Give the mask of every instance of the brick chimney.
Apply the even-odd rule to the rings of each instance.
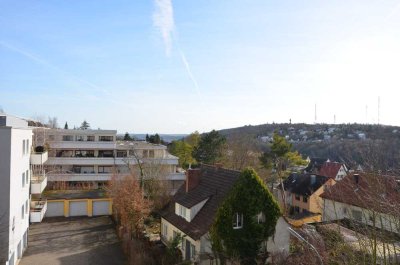
[[[199,169],[188,169],[186,173],[186,184],[185,182],[186,188],[186,192],[188,192],[197,186],[200,182],[201,174],[201,170]]]

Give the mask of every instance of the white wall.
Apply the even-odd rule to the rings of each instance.
[[[12,125],[16,127],[0,127],[1,150],[2,152],[0,160],[7,161],[8,165],[1,164],[0,173],[0,186],[4,189],[9,191],[4,193],[8,196],[8,205],[1,204],[2,208],[0,212],[8,211],[8,222],[6,220],[8,237],[8,260],[14,253],[15,261],[20,257],[27,244],[26,239],[27,232],[29,225],[29,209],[30,205],[29,198],[30,176],[30,150],[32,142],[32,131],[27,126],[26,122],[21,120],[18,122],[14,122],[6,125]],[[22,182],[22,174],[28,172],[28,179],[25,175],[24,184]],[[23,147],[23,139],[26,144],[29,139],[29,146]],[[17,253],[19,243],[20,245],[19,253]],[[22,213],[22,205],[24,209]],[[4,264],[4,260],[0,261]],[[5,194],[2,194],[2,199]]]
[[[340,220],[346,218],[352,220],[356,220],[356,216],[353,215],[354,212],[361,212],[361,222],[369,225],[373,226],[373,212],[367,209],[362,208],[355,206],[339,202],[324,199],[323,208],[323,221],[329,221]],[[392,232],[400,234],[400,221],[399,219],[389,215],[381,213],[375,213],[375,226],[382,229]]]

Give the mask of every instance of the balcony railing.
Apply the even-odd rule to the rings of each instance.
[[[33,165],[42,165],[47,161],[48,157],[48,153],[46,150],[45,152],[39,153],[32,153],[30,157],[30,163]]]
[[[41,222],[43,219],[47,210],[47,200],[33,200],[31,201],[30,216],[30,222],[34,223],[35,222]]]
[[[47,177],[44,173],[40,175],[33,175],[31,179],[31,194],[41,194],[46,187],[47,185]]]

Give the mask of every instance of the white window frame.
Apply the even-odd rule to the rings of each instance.
[[[179,205],[179,215],[186,219],[186,214],[187,210],[186,212],[186,207],[185,207],[181,205]]]
[[[167,237],[168,235],[168,225],[164,223],[162,228],[162,232],[163,236]]]
[[[239,229],[243,228],[243,214],[239,214],[238,212],[236,213],[235,214],[233,218],[233,229]]]

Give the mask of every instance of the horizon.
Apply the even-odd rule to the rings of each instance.
[[[400,68],[400,4],[393,0],[381,2],[372,1],[320,2],[315,0],[305,3],[290,1],[270,3],[260,0],[245,3],[238,1],[223,3],[209,0],[198,2],[155,0],[146,2],[115,1],[101,5],[91,2],[68,3],[34,2],[27,3],[8,1],[0,2],[0,34],[0,108],[13,115],[29,118],[57,117],[61,128],[66,121],[72,127],[86,120],[95,128],[114,128],[119,132],[134,131],[169,134],[188,134],[195,131],[204,132],[241,127],[250,124],[284,123],[329,124],[385,124],[399,127],[400,121],[396,115],[400,110],[397,100],[399,94],[400,78],[396,70]]]

